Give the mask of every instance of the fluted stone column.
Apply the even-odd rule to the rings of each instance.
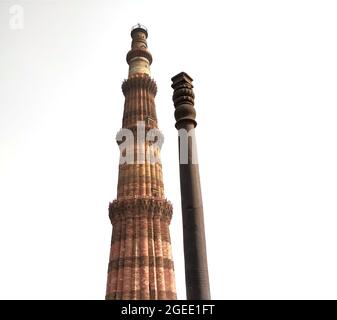
[[[138,24],[131,32],[132,42],[131,49],[127,55],[127,61],[129,65],[129,72],[128,79],[123,82],[122,89],[125,99],[122,127],[131,131],[135,138],[133,146],[134,156],[134,163],[120,163],[119,170],[117,197],[109,206],[109,214],[113,227],[106,295],[106,299],[176,299],[175,279],[169,230],[169,226],[172,216],[172,204],[165,199],[162,175],[162,169],[160,161],[150,161],[148,156],[152,155],[159,159],[160,153],[160,146],[152,139],[138,139],[137,134],[143,129],[147,135],[152,129],[158,140],[162,138],[158,130],[156,110],[154,101],[157,90],[156,83],[150,77],[150,66],[153,58],[147,48],[147,30]],[[123,131],[117,135],[122,159],[126,151],[123,147]],[[142,120],[142,128],[138,125]]]

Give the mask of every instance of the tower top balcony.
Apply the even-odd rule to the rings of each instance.
[[[133,39],[133,34],[137,33],[138,32],[142,32],[146,34],[146,38],[148,37],[148,33],[147,28],[143,25],[139,23],[138,23],[132,27],[131,30],[131,36]]]
[[[130,77],[136,74],[145,74],[150,75],[150,66],[152,62],[152,55],[148,50],[147,39],[148,35],[147,28],[139,23],[131,28],[131,34],[132,41],[131,45],[131,49],[128,53],[126,59],[129,66],[129,77]]]

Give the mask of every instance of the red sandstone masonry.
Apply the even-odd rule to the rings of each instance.
[[[169,231],[169,226],[172,216],[172,205],[165,199],[161,163],[151,164],[148,160],[143,164],[125,164],[119,166],[117,197],[109,206],[109,214],[113,227],[108,273],[106,299],[176,299],[176,289]],[[147,50],[146,38],[147,34],[142,28],[132,31],[133,42],[131,50],[128,55],[130,70],[129,78],[122,83],[122,90],[125,96],[123,119],[123,128],[127,128],[136,133],[136,127],[137,121],[145,121],[145,131],[158,127],[154,100],[157,90],[156,82],[152,79],[143,64],[145,59],[139,59],[139,67],[136,60],[139,53],[143,58],[152,60],[151,54]],[[134,148],[136,160],[140,154],[148,152],[160,156],[160,150],[148,142],[141,143],[136,141]]]

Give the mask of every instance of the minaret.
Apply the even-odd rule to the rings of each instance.
[[[109,206],[109,216],[113,226],[106,294],[106,299],[176,299],[176,294],[174,268],[172,257],[169,227],[172,215],[172,204],[165,199],[161,164],[159,159],[161,135],[158,129],[156,112],[154,99],[157,91],[156,83],[150,76],[150,66],[153,58],[147,48],[147,40],[148,34],[146,28],[138,24],[131,31],[132,42],[131,49],[126,56],[129,67],[128,79],[123,82],[122,89],[125,99],[122,129],[117,135],[117,142],[120,148],[120,159],[117,198]],[[130,137],[134,137],[131,146],[124,146]],[[128,152],[133,156],[133,160],[124,155]],[[145,139],[141,134],[145,132]]]

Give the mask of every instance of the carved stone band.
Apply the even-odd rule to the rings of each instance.
[[[141,217],[154,218],[158,217],[162,220],[166,220],[169,224],[171,222],[173,209],[171,203],[165,199],[158,199],[137,198],[133,199],[119,200],[118,199],[109,204],[109,216],[112,223],[113,224],[124,219],[137,217]]]

